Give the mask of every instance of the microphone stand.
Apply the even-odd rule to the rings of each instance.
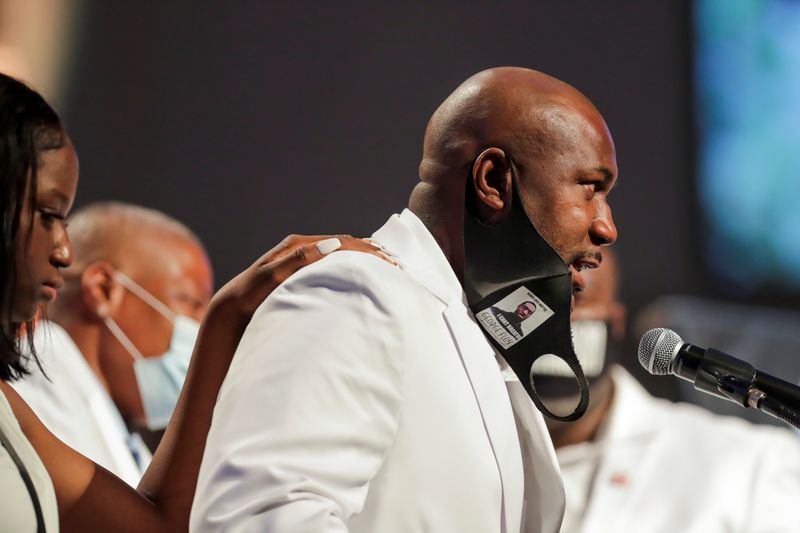
[[[787,405],[780,400],[766,393],[752,384],[731,375],[719,376],[717,389],[724,397],[741,405],[746,408],[753,408],[780,420],[800,430],[800,410]]]
[[[785,381],[757,371],[752,365],[712,348],[703,351],[691,345],[673,370],[675,375],[693,383],[696,389],[736,403],[746,408],[754,408],[780,420],[800,430],[800,387]]]

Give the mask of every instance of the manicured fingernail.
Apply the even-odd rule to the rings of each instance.
[[[393,253],[381,245],[378,250],[385,255],[396,260],[397,258]]]
[[[386,253],[390,253],[380,242],[370,239],[366,238],[368,239],[363,239],[375,247],[382,252]]]
[[[316,245],[317,249],[321,255],[326,255],[340,248],[341,246],[341,241],[337,238],[333,237],[317,242]]]
[[[394,256],[392,256],[379,252],[384,259],[385,260],[394,266],[398,267],[400,266],[398,262]]]

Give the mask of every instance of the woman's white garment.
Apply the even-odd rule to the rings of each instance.
[[[697,533],[797,533],[800,529],[796,509],[800,496],[800,441],[788,430],[767,426],[758,426],[737,418],[716,415],[696,406],[671,402],[650,396],[638,382],[618,365],[611,368],[615,393],[611,409],[595,441],[557,449],[567,497],[562,533],[649,533],[666,532]]]
[[[4,394],[0,390],[0,427],[19,458],[27,470],[37,493],[45,523],[46,531],[50,533],[57,532],[59,528],[57,503],[52,482],[43,464],[22,431]],[[0,445],[0,533],[20,533],[35,532],[37,528],[36,516],[30,495],[15,463],[5,448]]]
[[[13,383],[14,388],[55,436],[77,451],[110,471],[135,488],[151,458],[151,454],[139,436],[128,431],[123,419],[108,393],[89,366],[79,349],[65,330],[53,322],[44,322],[35,329],[34,340],[46,377],[32,364],[31,374]]]

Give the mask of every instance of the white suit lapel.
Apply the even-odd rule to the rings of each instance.
[[[501,375],[494,357],[494,352],[467,310],[461,304],[448,307],[444,316],[460,355],[483,419],[485,429],[496,460],[503,489],[503,531],[519,531],[524,488],[523,466],[519,439],[510,401]]]
[[[406,209],[402,215],[394,217],[372,236],[399,258],[401,266],[419,283],[425,287],[447,306],[443,316],[449,329],[472,387],[474,395],[482,416],[486,433],[494,454],[503,488],[503,531],[518,532],[524,489],[523,465],[520,450],[520,443],[510,401],[492,349],[467,307],[461,286],[440,248],[421,221]]]
[[[565,502],[564,488],[554,449],[542,416],[535,407],[523,386],[509,366],[502,360],[504,375],[520,439],[525,480],[523,524],[522,531],[559,531],[563,517]]]

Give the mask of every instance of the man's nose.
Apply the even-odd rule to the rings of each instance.
[[[617,230],[613,220],[611,209],[607,202],[604,199],[599,202],[597,213],[590,227],[590,236],[593,243],[600,246],[605,245],[609,245],[616,241],[617,237]]]

